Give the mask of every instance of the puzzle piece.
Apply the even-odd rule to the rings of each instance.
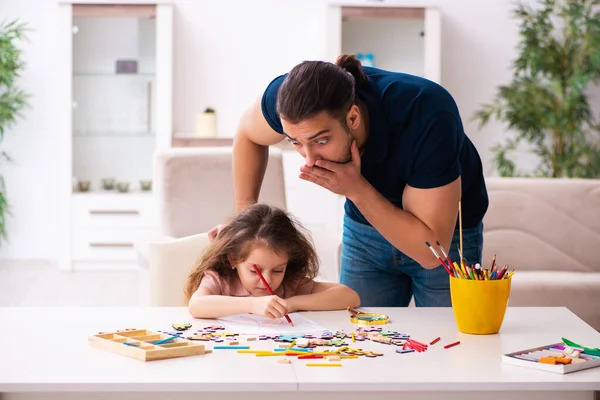
[[[406,340],[410,339],[410,335],[400,334],[396,334],[392,336],[392,339],[402,340]]]
[[[383,356],[383,353],[379,353],[368,351],[369,352],[364,352],[364,356],[371,358],[373,358]]]
[[[204,328],[202,329],[215,330],[224,330],[225,328],[224,326],[218,325],[211,325]]]
[[[345,354],[350,355],[354,355],[352,354],[359,355],[363,355],[364,353],[361,349],[357,348],[346,348],[344,351]]]
[[[375,336],[371,337],[371,339],[372,341],[381,343],[386,344],[391,344],[393,339],[388,337],[382,336]]]
[[[182,335],[182,332],[180,331],[158,331],[158,332],[173,336],[180,335],[178,336]]]
[[[210,341],[212,338],[213,337],[209,334],[199,334],[188,337],[186,338],[190,340],[206,341]]]
[[[275,341],[282,342],[288,342],[290,343],[296,340],[296,339],[303,338],[303,335],[280,335],[277,337],[278,336],[273,337],[276,338]]]
[[[380,327],[373,326],[370,326],[362,328],[357,328],[360,330],[366,332],[381,332],[382,330],[382,328]]]
[[[178,331],[184,331],[190,328],[191,328],[192,325],[189,323],[184,323],[182,324],[172,324],[172,327]]]

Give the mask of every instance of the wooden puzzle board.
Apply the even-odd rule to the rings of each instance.
[[[207,354],[213,350],[207,350],[204,345],[162,333],[144,329],[137,329],[135,330],[125,330],[114,332],[105,332],[90,336],[88,341],[91,346],[140,360],[147,361]],[[173,339],[157,344],[157,342],[163,341],[169,338]]]

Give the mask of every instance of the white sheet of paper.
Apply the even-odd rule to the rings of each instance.
[[[239,314],[218,318],[219,321],[226,327],[228,331],[244,334],[253,334],[258,335],[263,334],[267,335],[284,334],[294,334],[320,332],[328,330],[298,313],[292,313],[288,315],[294,323],[293,327],[289,324],[285,318],[271,319],[257,315],[251,314]]]

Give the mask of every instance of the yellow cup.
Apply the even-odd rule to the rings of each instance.
[[[503,321],[509,298],[512,278],[496,280],[473,280],[461,279],[450,277],[450,286],[452,306],[458,328],[460,332],[470,334],[495,334],[499,331]]]

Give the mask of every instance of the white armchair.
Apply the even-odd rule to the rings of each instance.
[[[150,243],[148,248],[149,270],[150,306],[177,307],[185,305],[184,296],[184,287],[188,277],[199,257],[209,243],[208,234],[203,233],[164,242]]]
[[[216,225],[225,221],[233,214],[235,208],[233,190],[232,161],[232,147],[195,147],[193,148],[172,148],[156,152],[154,159],[154,179],[159,211],[161,233],[167,236],[182,237],[208,231]],[[286,209],[286,200],[281,149],[270,148],[268,164],[259,198],[260,202]]]
[[[227,220],[234,212],[232,169],[232,147],[193,147],[191,148],[171,148],[156,152],[154,156],[153,186],[158,210],[159,228],[158,232],[148,232],[140,236],[135,244],[138,257],[138,265],[143,268],[148,268],[148,243],[163,242],[208,231],[218,224]],[[280,149],[274,148],[269,151],[269,160],[259,201],[286,209],[286,202],[281,153]]]
[[[230,147],[200,147],[198,148],[173,148],[161,151],[155,155],[154,174],[155,190],[158,201],[161,232],[158,237],[147,239],[145,245],[138,245],[138,251],[147,257],[147,265],[149,269],[151,306],[183,306],[183,286],[190,271],[209,242],[206,232],[218,224],[226,221],[234,212],[233,190]],[[258,201],[286,209],[286,200],[281,149],[271,147],[267,169]],[[319,280],[339,281],[339,252],[342,238],[332,236],[331,232],[323,232],[312,230],[311,235],[322,266]]]

